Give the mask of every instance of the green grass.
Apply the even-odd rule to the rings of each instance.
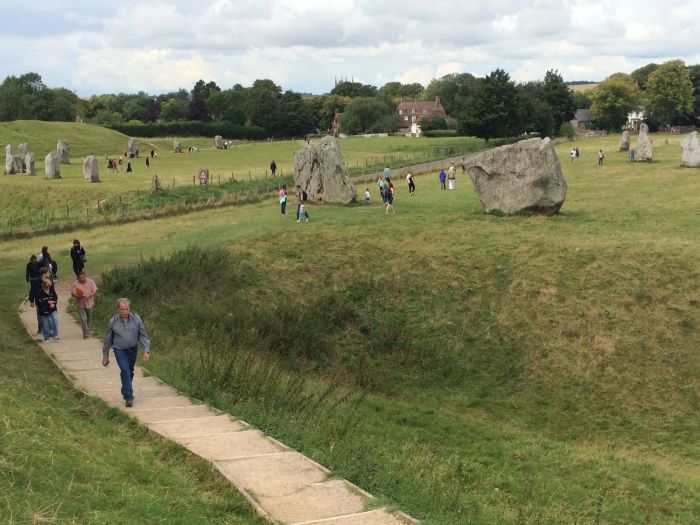
[[[700,182],[697,170],[681,169],[677,137],[655,136],[655,163],[630,164],[625,154],[615,152],[616,137],[580,141],[582,156],[574,165],[567,160],[568,142],[558,147],[570,189],[561,214],[553,218],[485,215],[469,184],[461,175],[455,192],[440,192],[435,174],[417,177],[417,196],[409,199],[405,186],[398,184],[395,216],[385,216],[380,205],[340,207],[310,206],[311,222],[300,224],[280,216],[275,201],[81,232],[92,275],[116,266],[125,268],[105,278],[98,314],[103,321],[112,310],[113,296],[128,292],[155,338],[152,372],[261,427],[389,502],[430,524],[497,523],[693,523],[700,520],[699,361],[696,342],[700,316],[698,249]],[[41,242],[12,240],[0,257],[0,280],[19,280],[27,257]],[[41,239],[65,262],[73,234]],[[8,305],[20,300],[16,285],[2,291]],[[595,153],[600,146],[606,150],[606,165],[599,169]],[[171,252],[191,248],[171,260]]]
[[[185,147],[197,146],[200,152],[176,154],[172,150],[173,139],[138,140],[141,158],[131,159],[133,172],[126,173],[126,159],[119,168],[119,173],[108,172],[106,158],[119,158],[127,146],[128,139],[125,135],[100,127],[82,123],[56,123],[32,121],[0,122],[0,144],[12,144],[14,151],[20,142],[28,142],[30,151],[37,153],[36,177],[17,175],[0,177],[0,234],[6,238],[38,232],[44,234],[54,229],[66,231],[97,223],[114,222],[134,211],[152,208],[155,201],[167,200],[169,209],[160,208],[163,216],[187,210],[186,203],[195,200],[210,200],[213,192],[226,194],[218,201],[250,201],[244,187],[226,184],[233,179],[240,183],[252,184],[256,181],[266,181],[266,187],[289,181],[294,172],[294,152],[306,146],[305,141],[248,142],[236,141],[229,150],[215,150],[212,138],[194,138],[180,139]],[[435,139],[411,139],[403,137],[347,138],[341,141],[344,157],[351,175],[380,170],[388,163],[394,167],[441,158],[434,148],[452,146],[456,154],[467,153],[484,147],[483,141],[463,138]],[[66,138],[71,145],[71,164],[60,166],[61,180],[46,180],[44,176],[44,156],[50,151],[55,150],[57,138]],[[82,174],[82,156],[96,154],[100,168],[100,184],[86,184]],[[171,195],[166,199],[147,200],[151,190],[151,176],[156,173],[165,192]],[[200,168],[210,169],[211,187],[209,191],[202,190],[196,177]],[[273,158],[278,166],[277,178],[272,182],[268,169]],[[146,169],[144,156],[153,148],[158,154]]]

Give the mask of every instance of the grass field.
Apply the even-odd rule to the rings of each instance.
[[[170,206],[196,200],[209,201],[215,193],[244,193],[243,200],[251,200],[247,186],[225,184],[232,179],[245,183],[270,177],[269,166],[272,160],[276,160],[278,177],[293,176],[294,152],[306,146],[305,141],[257,142],[235,141],[233,147],[227,150],[215,150],[212,138],[179,139],[185,147],[196,146],[200,150],[195,153],[173,153],[173,139],[138,140],[140,157],[130,160],[134,172],[126,173],[127,159],[122,162],[119,173],[107,172],[107,158],[119,158],[127,146],[128,136],[100,127],[83,123],[61,123],[20,121],[0,123],[0,144],[11,144],[15,152],[19,143],[26,142],[36,155],[37,177],[18,175],[0,177],[0,232],[42,230],[54,225],[101,222],[110,215],[112,222],[124,211],[120,205],[129,206],[129,211],[157,207],[161,202],[142,202],[151,191],[151,176],[156,173],[166,193],[176,187],[180,194],[167,200]],[[377,137],[373,138],[349,138],[342,141],[343,154],[351,174],[381,170],[387,163],[395,166],[445,157],[434,148],[452,147],[456,154],[473,151],[484,147],[483,141],[463,138],[409,139],[402,137]],[[55,148],[58,138],[66,138],[71,146],[71,164],[61,166],[61,180],[46,180],[44,174],[44,156]],[[96,154],[100,168],[101,184],[86,184],[82,174],[82,158],[89,154]],[[209,169],[213,189],[200,188],[196,176],[201,168]],[[146,168],[145,157],[152,148],[157,155]]]
[[[570,189],[561,214],[553,218],[486,216],[463,175],[455,192],[440,192],[435,175],[417,176],[417,197],[411,198],[399,183],[394,216],[386,216],[380,206],[310,207],[311,222],[299,224],[280,216],[274,201],[81,232],[93,275],[117,266],[124,268],[106,277],[98,315],[104,321],[117,294],[129,293],[154,334],[154,357],[148,367],[170,382],[250,421],[428,524],[499,523],[694,523],[700,521],[700,401],[697,331],[700,325],[699,252],[697,244],[700,172],[680,167],[679,138],[655,136],[655,163],[630,164],[613,137],[580,141],[581,157],[575,164],[568,161],[569,142],[558,147]],[[11,312],[25,290],[21,276],[28,254],[47,243],[65,267],[72,234],[9,242],[0,257],[0,277],[8,342],[22,337]],[[597,148],[606,149],[606,166],[597,167]],[[19,364],[2,377],[22,377]],[[25,352],[40,353],[23,337]],[[15,389],[2,389],[17,404]],[[48,488],[36,500],[50,499]],[[31,372],[36,379],[51,371]],[[172,252],[190,249],[170,260]],[[9,483],[11,497],[20,498]]]

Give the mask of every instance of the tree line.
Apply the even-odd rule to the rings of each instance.
[[[597,128],[617,131],[624,125],[631,110],[643,109],[651,126],[696,124],[700,113],[700,65],[687,67],[680,59],[660,64],[649,64],[628,74],[618,73],[610,76],[588,93],[572,92],[557,70],[547,71],[542,81],[515,83],[503,69],[497,69],[480,79],[468,73],[451,74],[433,80],[425,87],[418,83],[390,82],[381,87],[349,81],[338,82],[327,95],[308,95],[285,90],[269,79],[258,79],[249,88],[238,84],[224,90],[214,82],[199,80],[189,91],[185,89],[154,96],[144,92],[95,95],[84,99],[66,88],[48,88],[37,73],[6,77],[0,86],[0,121],[25,120],[72,121],[78,116],[85,121],[137,134],[140,129],[154,135],[178,130],[184,135],[224,129],[227,135],[243,138],[279,137],[297,137],[330,129],[337,112],[341,113],[340,123],[343,133],[394,132],[400,123],[396,108],[401,99],[432,100],[439,96],[449,119],[425,119],[420,122],[424,131],[445,129],[486,139],[517,136],[525,132],[548,136],[573,133],[569,123],[577,109],[590,109]]]

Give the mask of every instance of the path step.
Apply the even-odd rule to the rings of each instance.
[[[61,282],[57,287],[60,311],[59,331],[62,340],[38,343],[78,388],[89,395],[95,396],[137,419],[155,433],[178,443],[197,455],[210,461],[249,501],[259,514],[273,523],[295,525],[406,525],[418,522],[403,513],[392,513],[383,508],[367,510],[374,497],[345,480],[334,478],[328,469],[241,421],[199,402],[190,399],[156,378],[144,373],[142,367],[136,367],[134,375],[135,400],[132,408],[125,408],[120,392],[119,369],[112,355],[108,367],[102,367],[101,340],[82,338],[82,331],[73,318],[67,314],[65,297],[69,297],[69,283]],[[36,339],[36,312],[25,302],[18,313],[30,333]]]

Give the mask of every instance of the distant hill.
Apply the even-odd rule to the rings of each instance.
[[[14,152],[20,143],[28,143],[29,151],[34,152],[38,162],[43,162],[44,156],[50,151],[55,151],[58,139],[64,138],[69,142],[71,157],[78,157],[94,154],[99,157],[105,154],[120,151],[127,147],[128,137],[121,133],[102,127],[86,123],[64,122],[30,121],[12,121],[8,122],[0,122],[0,146],[11,144]]]
[[[589,91],[595,88],[600,82],[584,81],[573,81],[571,82],[565,82],[572,91],[579,92],[584,92]]]

